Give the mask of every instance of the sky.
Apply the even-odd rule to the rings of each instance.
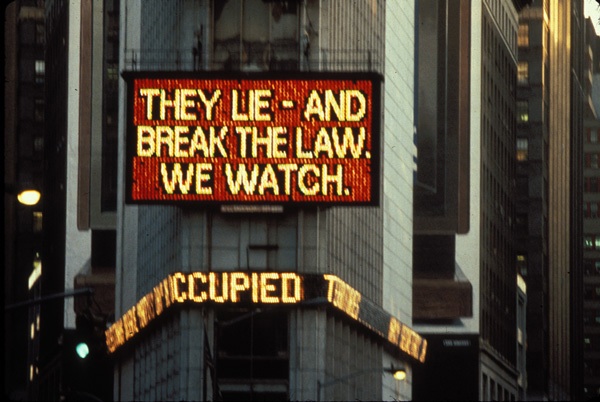
[[[587,18],[587,16],[591,16],[594,23],[595,28],[597,34],[600,34],[600,4],[595,0],[584,0],[584,14]]]

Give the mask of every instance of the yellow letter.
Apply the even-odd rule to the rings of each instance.
[[[301,280],[299,276],[293,273],[281,273],[282,281],[282,303],[296,303],[301,301]],[[291,296],[289,290],[288,281],[292,281],[293,296]]]
[[[318,120],[323,121],[325,120],[325,115],[322,103],[318,93],[316,90],[312,90],[306,103],[305,107],[304,116],[307,121],[310,121],[312,115],[318,115]]]
[[[319,178],[320,172],[317,165],[311,164],[307,164],[302,166],[299,170],[298,177],[298,185],[301,192],[306,195],[316,195],[319,191],[319,185],[318,181],[313,179],[313,184],[311,188],[307,186],[304,179],[308,172],[308,171],[312,171],[315,176]]]
[[[269,281],[275,279],[279,279],[279,274],[275,272],[269,272],[265,273],[260,273],[260,279],[261,287],[260,298],[262,303],[279,303],[279,298],[275,296],[270,296],[267,294],[276,290],[275,285],[269,283]]]
[[[149,126],[138,126],[137,131],[137,139],[138,137],[137,146],[137,156],[149,157],[153,156],[155,151],[155,132],[153,128]]]
[[[151,88],[144,88],[140,89],[140,95],[146,97],[146,117],[149,121],[153,119],[152,110],[152,98],[160,95],[160,91],[159,89]]]
[[[231,283],[230,289],[231,293],[231,298],[230,296],[231,301],[235,303],[239,301],[238,292],[246,290],[250,287],[250,282],[247,274],[240,272],[231,273],[230,279]]]
[[[221,90],[217,89],[208,100],[203,91],[199,89],[197,92],[199,96],[205,107],[205,116],[206,120],[211,121],[213,117],[213,109],[216,103],[219,99],[221,94]]]

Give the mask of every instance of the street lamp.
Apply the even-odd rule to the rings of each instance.
[[[15,184],[5,183],[5,193],[13,195],[16,195],[17,199],[20,203],[24,205],[31,206],[36,205],[40,201],[41,197],[40,191],[33,186],[29,184]]]
[[[36,205],[39,201],[41,197],[41,195],[39,191],[34,189],[27,189],[22,191],[17,194],[17,198],[20,203],[24,205],[31,206]]]
[[[403,381],[406,377],[406,372],[405,368],[401,367],[395,368],[392,364],[390,368],[371,368],[360,370],[350,374],[330,381],[324,382],[317,380],[317,401],[321,401],[321,393],[322,389],[335,384],[342,382],[369,372],[374,372],[379,371],[392,374],[394,379],[398,381]]]

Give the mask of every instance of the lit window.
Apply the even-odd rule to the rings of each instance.
[[[519,61],[518,64],[518,83],[521,84],[527,84],[528,82],[528,62],[524,61]]]
[[[590,153],[592,154],[587,154],[586,157],[587,167],[594,168],[598,168],[599,164],[598,165],[599,157],[598,153]]]
[[[526,255],[520,254],[518,254],[516,258],[517,260],[517,271],[523,276],[527,276],[527,259]]]
[[[517,160],[520,161],[526,161],[528,158],[528,139],[524,138],[518,138],[517,141]]]
[[[593,249],[594,244],[594,240],[592,236],[584,236],[584,248],[587,249]]]
[[[36,153],[40,153],[43,151],[44,141],[44,140],[43,136],[36,136],[33,141],[33,148]]]
[[[35,82],[38,83],[42,83],[44,82],[45,72],[45,61],[43,60],[36,60],[35,63]]]
[[[526,24],[521,24],[519,25],[518,34],[518,46],[522,47],[526,47],[529,46],[529,26]]]
[[[528,122],[529,118],[528,114],[529,114],[528,102],[526,101],[517,101],[517,121],[520,123],[524,123]]]
[[[43,225],[42,227],[43,216],[42,212],[37,211],[33,211],[33,232],[36,233],[41,233]]]

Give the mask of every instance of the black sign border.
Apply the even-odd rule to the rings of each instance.
[[[381,74],[374,72],[256,72],[208,71],[195,72],[190,71],[126,71],[121,74],[126,84],[127,113],[125,131],[125,205],[171,205],[191,207],[218,207],[222,205],[283,205],[286,209],[295,208],[321,206],[380,206],[380,201],[382,169],[381,162],[382,137],[381,132],[382,110],[382,90],[383,78]],[[263,201],[223,200],[133,200],[131,194],[133,183],[133,158],[136,146],[135,129],[133,122],[133,105],[134,98],[132,81],[136,79],[190,79],[213,80],[350,80],[358,81],[363,80],[372,81],[372,125],[371,142],[372,146],[371,169],[371,201],[361,202],[322,201],[275,201],[267,200]]]

